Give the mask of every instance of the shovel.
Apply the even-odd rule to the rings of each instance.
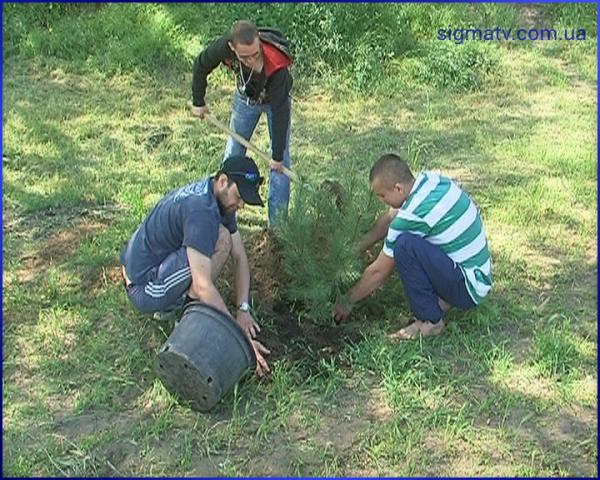
[[[256,155],[269,164],[271,160],[271,157],[240,135],[232,130],[226,125],[220,121],[210,113],[206,113],[203,118],[216,127],[236,140],[240,144],[253,151]],[[292,180],[298,182],[298,177],[295,173],[285,166],[282,166],[282,172]]]
[[[232,130],[226,125],[220,121],[210,113],[206,113],[203,118],[216,127],[233,138],[238,142],[255,153],[256,155],[269,164],[271,160],[271,157],[240,135]],[[325,189],[336,196],[336,205],[340,208],[339,202],[343,193],[343,189],[337,180],[325,180],[320,189]],[[299,176],[288,168],[282,165],[282,172],[292,180],[313,191],[315,191],[315,187],[311,184],[301,180]],[[191,106],[191,102],[188,102],[188,106]]]
[[[271,160],[270,156],[268,155],[242,136],[233,131],[211,114],[209,113],[204,115],[205,119],[214,126],[218,128],[229,135],[242,145],[251,150],[262,159],[266,161],[268,165]],[[282,166],[282,172],[292,180],[298,182],[298,177],[295,173],[285,166]]]

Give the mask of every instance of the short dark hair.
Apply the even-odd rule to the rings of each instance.
[[[221,170],[219,170],[214,174],[213,178],[216,180],[218,180],[219,179],[221,175],[225,175],[228,179],[228,183],[227,185],[228,189],[234,183],[235,183],[231,176],[228,173]]]
[[[391,153],[383,155],[378,159],[370,170],[369,180],[371,184],[375,178],[382,178],[388,186],[398,183],[406,184],[415,179],[407,163],[400,157],[395,154]]]
[[[230,39],[233,45],[240,44],[251,45],[258,36],[258,31],[256,26],[253,22],[246,20],[241,20],[233,24],[230,33]]]

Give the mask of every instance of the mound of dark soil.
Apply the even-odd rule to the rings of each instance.
[[[252,297],[262,319],[259,340],[272,351],[268,358],[272,361],[287,357],[290,361],[305,360],[308,367],[315,366],[323,359],[339,358],[339,355],[348,344],[360,340],[362,336],[356,325],[335,325],[332,319],[330,326],[319,322],[313,321],[302,314],[302,307],[289,303],[285,297],[284,285],[285,276],[282,270],[281,248],[274,234],[265,229],[252,235],[245,241],[250,265],[252,280]]]

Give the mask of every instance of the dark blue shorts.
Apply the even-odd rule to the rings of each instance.
[[[128,296],[133,305],[139,310],[146,313],[161,311],[170,311],[184,304],[186,295],[191,285],[191,272],[187,255],[186,247],[182,247],[169,255],[158,265],[149,271],[143,282],[132,284],[126,288]],[[127,265],[127,257],[132,252],[126,251],[124,256],[125,266]]]

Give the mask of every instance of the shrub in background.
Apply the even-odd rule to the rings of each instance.
[[[461,45],[435,40],[438,28],[515,28],[522,23],[522,6],[502,4],[454,4],[434,5],[386,3],[353,4],[323,3],[111,4],[50,4],[4,4],[3,31],[5,59],[16,53],[39,62],[50,56],[71,61],[70,68],[109,75],[138,70],[151,75],[185,74],[190,72],[193,59],[207,43],[229,29],[234,21],[247,17],[258,24],[277,27],[286,33],[293,43],[297,84],[316,81],[329,88],[365,93],[397,86],[412,89],[429,85],[456,90],[479,89],[485,80],[498,75],[501,52],[505,48],[519,47],[513,43],[471,42]],[[540,17],[554,24],[586,29],[590,39],[596,36],[595,5],[569,5],[540,6]],[[406,75],[400,79],[388,78],[395,75]]]
[[[26,38],[29,33],[35,30],[52,30],[57,22],[66,17],[73,19],[85,12],[97,10],[97,5],[89,3],[38,3],[34,4],[18,3],[6,3],[2,5],[3,9],[3,36],[5,49],[3,55],[18,53],[13,47],[18,47],[21,43],[26,42]]]
[[[162,4],[107,4],[100,7],[94,5],[72,4],[53,6],[54,4],[20,5],[5,11],[3,40],[9,54],[17,54],[44,64],[48,59],[69,61],[70,71],[81,73],[92,71],[106,75],[111,75],[139,70],[156,76],[189,70],[189,61],[186,54],[187,44],[193,40],[173,19]],[[51,13],[48,17],[44,16],[47,11]]]
[[[467,42],[461,45],[457,45],[451,42],[432,41],[427,46],[427,51],[423,59],[423,67],[418,73],[422,81],[437,88],[468,91],[481,88],[487,80],[493,79],[498,73],[501,57],[497,46],[492,44],[477,42]]]
[[[597,29],[597,5],[594,3],[560,3],[556,4],[545,4],[541,6],[542,10],[551,20],[551,25],[558,29],[562,29],[566,28],[571,29],[585,29],[587,36],[596,38]]]

